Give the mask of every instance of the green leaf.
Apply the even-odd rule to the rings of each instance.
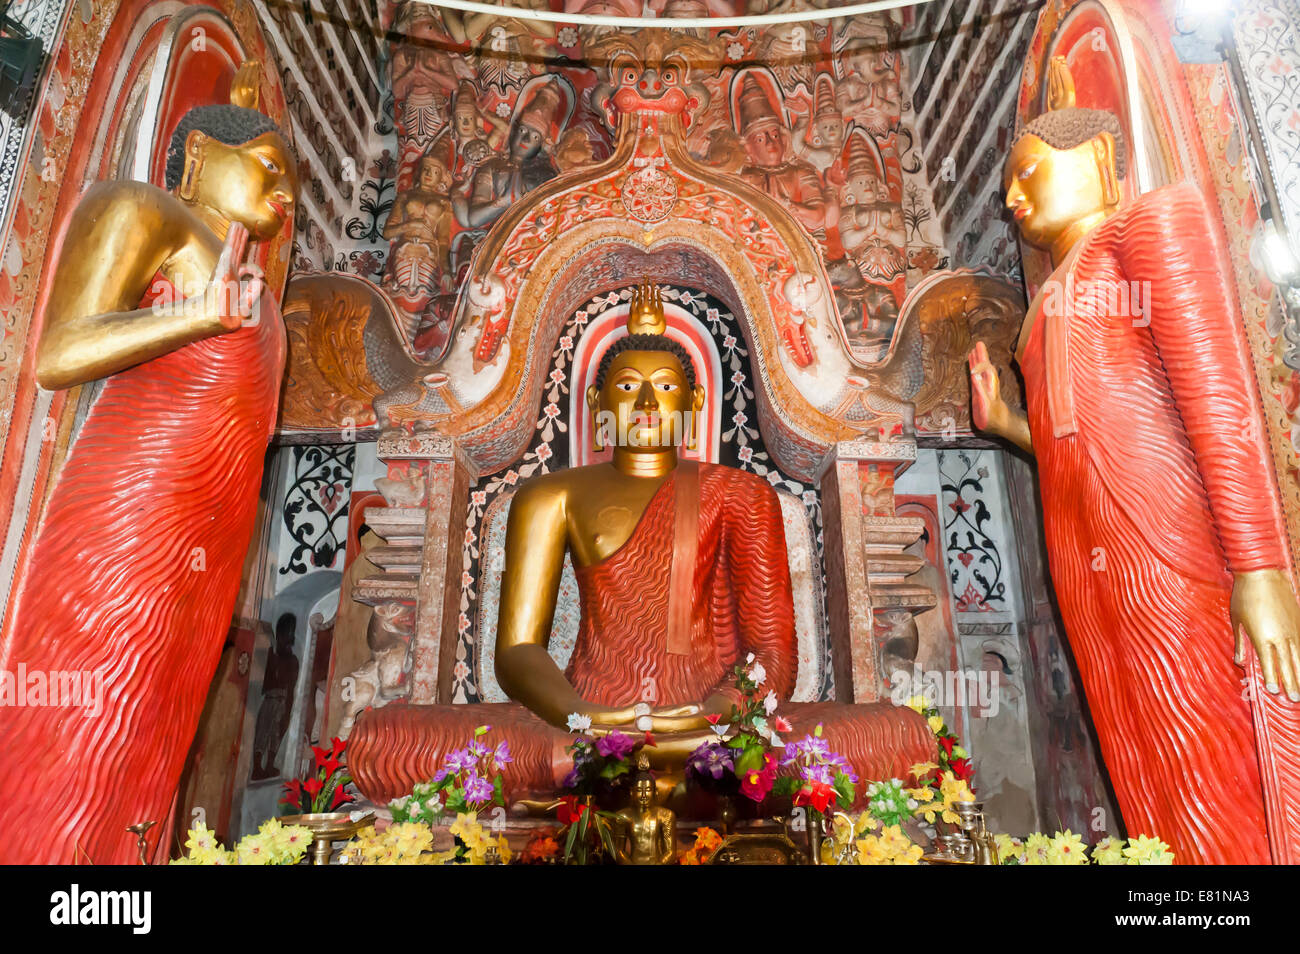
[[[735,773],[739,778],[751,772],[758,771],[764,766],[764,752],[762,746],[747,746],[740,757],[736,762]]]
[[[573,856],[573,851],[577,833],[577,826],[571,822],[568,827],[568,832],[564,851],[566,860]]]
[[[837,803],[840,808],[847,809],[853,804],[854,798],[854,787],[848,776],[842,773],[837,773],[832,787],[835,791],[837,795]]]
[[[794,794],[800,787],[800,783],[797,778],[786,776],[781,776],[775,780],[772,791],[776,796],[789,796]]]

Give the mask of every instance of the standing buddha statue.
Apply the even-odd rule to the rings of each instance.
[[[166,820],[227,633],[256,517],[265,452],[275,424],[287,346],[275,299],[256,264],[244,261],[250,243],[275,238],[292,213],[297,187],[294,154],[276,124],[255,109],[232,103],[196,107],[182,117],[169,143],[165,189],[128,179],[100,182],[85,192],[66,226],[37,347],[36,372],[40,386],[54,390],[106,379],[54,483],[0,655],[0,671],[101,674],[100,711],[65,704],[9,707],[0,721],[0,775],[22,782],[23,795],[0,804],[0,863],[131,863],[137,854],[127,826]],[[235,79],[249,82],[249,63]]]
[[[571,767],[564,750],[573,737],[565,727],[573,713],[591,719],[594,731],[653,732],[658,746],[648,750],[655,769],[676,776],[695,747],[715,737],[708,716],[728,714],[737,697],[731,669],[752,654],[779,700],[790,699],[799,662],[780,499],[762,477],[729,467],[680,459],[678,449],[692,440],[705,396],[685,349],[665,335],[664,310],[657,291],[646,286],[634,297],[627,334],[605,352],[586,402],[595,419],[594,440],[612,443],[612,461],[540,475],[520,486],[508,519],[495,663],[497,680],[514,702],[490,705],[391,706],[363,713],[350,739],[351,768],[363,793],[378,801],[398,797],[435,773],[441,758],[486,721],[508,738],[515,761],[506,767],[504,782],[513,796],[554,792]],[[829,742],[867,779],[904,775],[913,764],[934,759],[935,742],[924,720],[906,707],[820,703],[783,704],[781,711],[801,734],[822,723]],[[581,607],[580,629],[569,664],[563,671],[546,650],[566,551],[573,559]]]
[[[1221,263],[1226,260],[1220,224],[1194,183],[1156,188],[1120,208],[1124,150],[1118,119],[1110,112],[1073,107],[1073,84],[1059,59],[1050,76],[1057,105],[1026,125],[1013,145],[1005,171],[1006,201],[1027,244],[1050,252],[1055,270],[1030,305],[1017,349],[1029,415],[1013,411],[1003,400],[983,342],[970,355],[974,424],[1005,438],[1036,457],[1051,577],[1126,829],[1167,840],[1181,862],[1265,863],[1271,858],[1260,764],[1282,768],[1291,779],[1300,724],[1300,611],[1287,576],[1286,534],[1274,501],[1274,480],[1247,343]],[[1247,637],[1254,645],[1269,695],[1259,701],[1270,731],[1257,734],[1241,670]],[[1300,827],[1293,816],[1276,830],[1288,846],[1300,847]]]

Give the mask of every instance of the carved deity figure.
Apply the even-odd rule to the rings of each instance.
[[[846,129],[843,117],[835,102],[833,84],[824,73],[816,83],[812,112],[797,119],[795,123],[792,148],[796,155],[810,162],[825,175],[835,167],[842,154]],[[808,142],[808,133],[810,124],[812,128],[812,141]]]
[[[836,99],[842,114],[877,137],[884,137],[900,122],[902,97],[897,48],[891,41],[887,24],[870,16],[844,21],[844,33],[835,41],[837,70],[841,78],[836,87]]]
[[[810,163],[794,157],[791,147],[790,134],[764,89],[752,75],[745,74],[739,98],[737,132],[742,137],[748,161],[739,174],[742,178],[782,203],[811,233],[828,228],[828,203],[817,171]]]
[[[1226,256],[1217,214],[1192,182],[1156,189],[1120,208],[1120,185],[1125,163],[1119,122],[1108,112],[1073,108],[1073,97],[1027,124],[1014,143],[1005,171],[1006,201],[1027,243],[1050,252],[1055,269],[1029,307],[1017,354],[1026,389],[1028,417],[1005,404],[982,342],[970,355],[975,426],[1014,442],[1037,459],[1051,576],[1113,786],[1129,833],[1161,836],[1185,863],[1267,863],[1270,853],[1263,764],[1293,777],[1300,722],[1300,611],[1286,573],[1286,547],[1247,343],[1223,268]],[[1255,701],[1269,731],[1257,733],[1241,669],[1247,639],[1253,644],[1266,687]],[[1300,833],[1286,818],[1273,832],[1294,849]],[[1294,798],[1294,781],[1279,783]]]
[[[510,132],[507,155],[493,157],[474,170],[452,193],[452,205],[456,219],[463,228],[486,230],[519,198],[555,176],[557,172],[547,149],[552,142],[552,127],[559,113],[562,95],[552,81],[541,86],[519,113]]]
[[[415,187],[399,195],[384,228],[383,237],[394,242],[392,257],[393,279],[399,287],[415,291],[432,288],[440,271],[446,268],[451,226],[451,207],[448,194],[452,179],[443,160],[430,153],[420,160],[418,181]]]
[[[642,752],[633,782],[632,805],[617,813],[616,831],[620,844],[616,843],[618,863],[633,865],[666,865],[675,862],[677,847],[676,814],[666,807],[654,804],[656,785],[646,756]]]
[[[459,156],[470,166],[479,166],[504,144],[509,124],[502,118],[480,108],[475,84],[468,80],[462,80],[456,91],[453,108],[453,128]]]
[[[901,203],[892,201],[887,183],[864,134],[850,135],[847,149],[846,180],[840,191],[838,228],[841,242],[848,256],[856,262],[865,277],[873,283],[887,286],[906,271],[906,261],[903,251],[906,240],[905,225]]]
[[[395,798],[436,771],[442,756],[485,721],[508,738],[515,761],[505,768],[505,786],[512,796],[554,792],[572,766],[564,746],[573,737],[565,728],[573,714],[590,719],[593,732],[655,733],[657,746],[646,751],[666,779],[680,776],[686,757],[703,742],[716,737],[708,717],[728,715],[737,698],[732,667],[751,658],[765,670],[763,686],[785,701],[793,693],[799,662],[782,512],[778,494],[766,480],[738,469],[678,459],[678,448],[694,438],[705,396],[687,352],[666,334],[659,292],[646,286],[635,297],[627,336],[616,340],[602,356],[595,384],[587,392],[597,450],[612,444],[612,462],[562,470],[530,479],[517,491],[509,512],[495,657],[496,679],[514,703],[494,705],[390,706],[363,713],[351,735],[350,763],[361,790],[375,800]],[[912,764],[933,758],[934,740],[923,720],[908,709],[887,704],[786,703],[779,709],[801,734],[823,724],[827,740],[867,778],[902,776]],[[547,650],[566,552],[576,573],[581,609],[580,630],[567,668],[561,669]]]
[[[84,194],[68,221],[37,346],[37,379],[44,388],[63,388],[107,378],[61,470],[28,559],[31,571],[16,604],[0,667],[6,672],[101,672],[104,686],[97,717],[68,704],[6,707],[0,726],[0,774],[22,782],[23,795],[0,805],[0,862],[131,863],[136,852],[126,826],[166,818],[225,639],[256,517],[265,450],[275,425],[286,337],[276,304],[281,288],[264,295],[260,269],[244,259],[250,237],[260,243],[278,235],[292,212],[297,188],[296,164],[285,135],[262,113],[235,104],[196,107],[183,116],[170,140],[165,190],[132,180],[102,181]]]

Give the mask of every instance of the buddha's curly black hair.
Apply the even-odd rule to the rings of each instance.
[[[670,353],[679,360],[690,388],[696,388],[696,372],[691,359],[682,345],[664,335],[654,334],[632,334],[616,340],[608,349],[603,356],[598,367],[595,383],[597,389],[602,391],[609,368],[615,357],[622,353],[630,350],[649,351],[660,351]]]
[[[270,118],[256,110],[228,104],[198,106],[185,113],[172,135],[168,149],[165,176],[166,189],[175,189],[181,181],[184,169],[186,140],[191,132],[197,130],[226,145],[235,146],[244,144],[268,132],[277,132],[288,141],[279,128]]]
[[[1073,107],[1046,111],[1025,125],[1013,143],[1012,147],[1026,136],[1032,135],[1042,140],[1054,149],[1065,150],[1074,148],[1104,132],[1108,133],[1115,139],[1115,163],[1117,176],[1123,178],[1126,171],[1126,156],[1123,135],[1118,118],[1110,111]]]

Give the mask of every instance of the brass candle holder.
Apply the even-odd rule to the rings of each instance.
[[[332,813],[312,813],[280,817],[281,823],[285,825],[297,825],[307,828],[313,835],[312,865],[328,865],[333,857],[333,842],[349,840],[361,829],[372,823],[374,819],[373,813],[367,813],[354,821],[349,812],[336,812]]]

